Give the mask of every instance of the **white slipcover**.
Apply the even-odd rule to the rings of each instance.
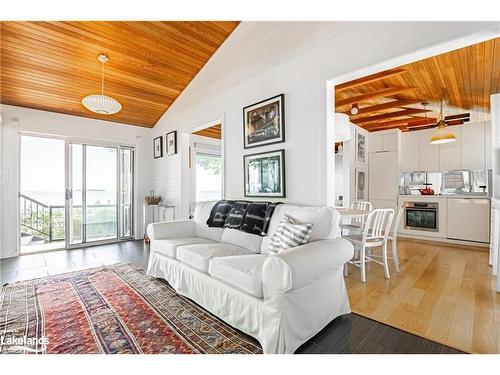
[[[313,242],[273,255],[266,255],[265,242],[275,228],[272,221],[279,220],[273,216],[269,234],[262,242],[261,249],[262,254],[258,255],[240,245],[219,243],[178,246],[176,260],[157,251],[151,253],[147,271],[149,275],[166,279],[177,292],[193,300],[229,324],[259,340],[265,353],[293,353],[298,347],[316,334],[335,317],[350,312],[348,297],[343,275],[343,265],[353,256],[353,246],[346,240],[338,237],[338,213],[331,208],[309,207],[295,207],[288,204],[277,216],[290,212],[299,221],[311,220],[317,228]],[[149,226],[148,230],[153,248],[156,240],[176,237],[200,237],[212,239],[219,237],[219,228],[208,228],[205,223],[210,211],[208,207],[195,211],[195,220],[179,222],[156,223]],[[237,249],[238,253],[228,254],[228,246]],[[196,218],[196,212],[207,216]],[[206,234],[213,230],[214,234]]]
[[[254,254],[252,255],[247,255],[224,257],[212,259],[210,263],[208,273],[213,277],[236,287],[247,293],[259,298],[263,298],[262,273],[262,267],[268,256],[261,254]]]
[[[205,244],[214,243],[215,241],[210,240],[202,238],[194,237],[187,238],[181,238],[163,239],[159,239],[155,240],[153,245],[150,250],[161,253],[176,259],[176,251],[179,246],[195,244]]]
[[[245,248],[230,244],[218,243],[214,243],[210,244],[197,244],[181,246],[177,248],[177,254],[176,258],[180,261],[185,263],[203,272],[208,272],[210,260],[217,257],[221,257],[253,254],[253,252]]]

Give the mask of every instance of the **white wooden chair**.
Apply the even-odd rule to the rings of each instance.
[[[351,234],[343,236],[353,244],[356,250],[355,256],[349,263],[360,268],[361,272],[361,281],[366,283],[366,262],[374,262],[380,264],[384,267],[384,274],[386,279],[390,278],[388,266],[387,243],[390,231],[391,230],[394,216],[394,209],[374,209],[368,216],[362,234]],[[378,247],[382,247],[382,255],[375,255],[371,250],[369,254],[368,251]],[[348,276],[346,263],[344,270],[345,276]],[[382,262],[376,259],[382,257]]]
[[[366,217],[354,218],[350,219],[349,222],[340,224],[340,229],[343,234],[346,230],[348,234],[361,233],[363,229],[364,225],[366,221]],[[366,201],[356,201],[351,204],[350,210],[372,211],[373,207],[371,203]]]

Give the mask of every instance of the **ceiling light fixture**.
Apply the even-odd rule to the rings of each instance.
[[[350,111],[351,115],[355,115],[359,113],[359,108],[358,104],[353,104]]]
[[[82,103],[89,111],[100,114],[109,115],[116,114],[122,109],[122,105],[116,100],[108,96],[104,95],[104,64],[110,60],[107,55],[101,53],[98,56],[98,60],[102,63],[101,82],[101,94],[97,94],[89,95],[83,98]]]
[[[454,142],[456,141],[456,137],[453,133],[449,131],[446,124],[444,120],[443,111],[443,100],[441,100],[440,107],[440,111],[439,118],[435,132],[430,140],[430,144],[444,144]]]

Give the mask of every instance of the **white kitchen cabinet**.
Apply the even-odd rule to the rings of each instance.
[[[448,128],[455,134],[457,140],[454,142],[439,145],[439,170],[444,171],[458,170],[462,168],[462,149],[461,144],[462,136],[462,132],[461,126],[452,126]]]
[[[420,171],[432,172],[436,172],[440,171],[439,159],[440,153],[439,145],[434,145],[429,143],[433,133],[434,129],[426,129],[428,130],[418,131],[419,135],[420,167]]]
[[[462,169],[480,170],[485,169],[485,158],[486,154],[485,149],[485,129],[483,121],[476,123],[466,123],[460,127],[462,132],[461,137],[462,163]],[[456,127],[452,127],[453,130]]]
[[[456,198],[447,200],[447,217],[446,221],[447,225],[446,230],[447,238],[451,239],[489,243],[490,235],[489,231],[491,219],[490,214],[490,199]]]
[[[413,131],[415,132],[407,132],[402,134],[402,156],[401,166],[402,172],[407,172],[420,171],[420,143],[419,139],[420,135],[419,132]]]
[[[500,211],[492,205],[491,211],[490,242],[489,263],[492,267],[492,272],[495,277],[498,273],[498,254],[500,242]]]
[[[398,208],[397,207],[398,203],[397,199],[370,199],[370,203],[372,203],[374,209],[377,208],[391,208],[395,210],[395,214],[397,215]]]
[[[379,152],[383,151],[382,136],[382,134],[376,134],[370,133],[369,138],[369,153],[372,153]]]
[[[397,200],[399,171],[400,167],[399,162],[398,152],[394,151],[388,152],[380,152],[371,154],[369,160],[369,200]]]
[[[399,145],[399,131],[392,131],[388,132],[381,132],[371,133],[369,139],[369,153],[383,152],[388,151],[398,151]]]

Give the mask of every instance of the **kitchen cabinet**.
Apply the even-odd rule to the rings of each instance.
[[[439,145],[434,145],[429,143],[430,140],[435,129],[426,129],[428,130],[418,131],[419,135],[420,166],[420,171],[432,172],[436,172],[440,171],[440,165],[439,161],[440,153]]]
[[[500,209],[496,208],[494,204],[492,204],[491,214],[490,241],[489,263],[492,268],[492,272],[495,277],[498,273],[498,256],[500,241]]]
[[[462,131],[460,141],[462,153],[462,169],[480,170],[485,169],[485,156],[486,158],[485,145],[486,141],[485,136],[485,127],[483,122],[476,123],[472,123],[468,124],[467,123],[460,127]],[[456,127],[452,127],[453,131]]]
[[[446,221],[447,225],[446,230],[447,238],[451,239],[489,243],[490,238],[489,230],[491,221],[490,212],[490,199],[456,198],[447,200],[447,216]]]
[[[384,152],[374,153],[370,155],[369,162],[369,200],[396,200],[398,192],[399,165],[398,152],[394,151],[389,152]]]
[[[462,168],[462,131],[462,126],[452,126],[448,128],[455,134],[457,140],[454,142],[438,145],[439,149],[439,170],[444,171],[458,170]],[[481,154],[483,152],[477,152]]]
[[[390,132],[381,132],[371,133],[369,139],[369,153],[383,152],[390,151],[398,151],[399,145],[399,131],[395,131],[391,130]]]
[[[402,134],[402,156],[401,166],[402,172],[412,172],[421,170],[420,165],[420,147],[419,140],[420,134],[416,131],[412,132],[409,132]]]

